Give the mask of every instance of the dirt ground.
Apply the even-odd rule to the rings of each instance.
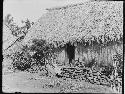
[[[69,93],[69,92],[73,93],[77,92],[78,93],[113,93],[113,91],[107,87],[96,85],[91,84],[87,82],[82,81],[78,82],[74,80],[69,79],[65,80],[64,80],[60,78],[56,78],[42,77],[41,78],[40,73],[36,73],[32,74],[34,73],[20,72],[16,72],[18,73],[13,73],[3,74],[2,85],[2,91],[5,92],[20,92],[37,93],[64,93],[62,92]]]
[[[77,92],[78,93],[111,93],[115,92],[108,87],[105,87],[100,85],[96,85],[83,81],[77,81],[69,79],[65,80],[61,78],[53,77],[53,78],[42,76],[41,77],[41,72],[36,73],[20,72],[19,71],[15,72],[15,73],[10,70],[8,71],[7,67],[10,66],[9,63],[10,61],[6,59],[3,64],[2,73],[3,71],[2,78],[2,91],[5,92],[9,92],[9,93],[13,92],[34,93],[64,93],[69,93],[69,92],[73,93]]]

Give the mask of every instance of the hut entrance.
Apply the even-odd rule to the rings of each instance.
[[[70,66],[72,62],[72,60],[76,59],[75,58],[75,46],[73,45],[70,44],[72,43],[67,43],[66,46],[66,51],[69,62]]]

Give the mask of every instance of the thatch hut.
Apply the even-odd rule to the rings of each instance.
[[[29,32],[26,36],[23,42],[26,45],[32,45],[32,41],[35,39],[41,40],[40,39],[46,40],[46,43],[50,44],[54,46],[56,50],[55,53],[59,54],[58,55],[56,59],[60,61],[61,62],[65,62],[80,59],[78,60],[87,62],[91,61],[94,57],[95,58],[97,62],[104,62],[111,63],[112,61],[112,55],[123,52],[123,2],[121,1],[108,1],[92,2],[88,1],[90,2],[86,2],[78,4],[70,5],[62,7],[47,9],[49,11],[45,14],[43,14],[41,18],[30,28],[28,32]]]

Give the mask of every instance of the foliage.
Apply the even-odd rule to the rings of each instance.
[[[7,55],[7,58],[10,58],[12,61],[11,65],[14,72],[16,70],[24,71],[30,68],[31,68],[32,64],[36,62],[33,62],[33,60],[30,55],[28,51],[27,46],[22,46],[20,49],[19,51],[19,49]]]
[[[92,66],[95,66],[97,64],[95,58],[93,59],[89,62],[84,64],[86,68],[87,67],[92,68]]]
[[[113,56],[114,63],[113,61],[114,65],[114,66],[117,71],[119,77],[122,78],[123,76],[123,54],[121,54],[117,53],[117,54]]]
[[[30,47],[28,46],[24,46],[22,47],[20,52],[16,51],[18,52],[15,52],[9,56],[13,61],[13,63],[12,64],[15,69],[21,70],[24,71],[22,70],[26,70],[30,68],[32,68],[30,67],[34,65],[33,64],[39,65],[41,66],[45,66],[46,60],[47,59],[53,55],[52,52],[52,48],[51,50],[50,46],[47,46],[45,41],[44,40],[38,41],[40,40],[34,40],[33,43],[35,44]]]
[[[24,52],[17,52],[13,54],[12,53],[11,58],[13,61],[12,63],[13,67],[14,70],[18,70],[22,71],[26,70],[30,68],[32,64],[30,63],[32,62],[31,58],[27,57]]]
[[[102,72],[101,70],[102,74],[103,74],[107,76],[108,77],[110,77],[111,76],[113,71],[114,71],[114,66],[109,63],[109,64],[106,65],[100,68],[102,68]]]
[[[15,24],[12,16],[10,15],[12,14],[7,14],[7,15],[4,20],[4,23],[10,27],[14,26]]]
[[[26,21],[22,21],[22,23],[26,24],[25,25],[21,27],[18,26],[14,21],[12,16],[10,15],[12,14],[8,14],[5,18],[4,20],[4,24],[11,30],[12,35],[18,37],[24,35],[28,34],[27,33],[27,31],[34,23],[30,21],[29,20],[28,18]]]
[[[30,20],[28,18],[26,21],[22,21],[22,23],[25,23],[25,26],[27,30],[34,24],[34,22],[30,22]]]
[[[16,36],[14,32],[18,30],[19,30],[19,28],[14,21],[12,16],[10,15],[12,14],[7,14],[7,15],[4,20],[4,24],[11,30],[12,35]]]
[[[47,45],[46,42],[47,41],[41,40],[35,40],[33,41],[34,45],[30,46],[24,45],[26,46],[21,45],[23,46],[21,47],[19,52],[18,50],[14,52],[7,56],[9,57],[13,60],[12,65],[13,69],[15,70],[19,70],[23,71],[28,70],[30,69],[31,71],[31,67],[32,69],[34,65],[39,66],[39,67],[46,66],[47,60],[48,59],[50,59],[54,54],[53,49],[51,45]],[[48,62],[51,63],[53,62]]]
[[[43,61],[40,63],[42,64],[42,62],[44,63],[46,62],[45,59],[49,59],[47,58],[52,57],[53,54],[54,56],[53,49],[50,45],[47,45],[45,40],[40,40],[34,39],[33,41],[33,45],[30,47],[28,48],[32,51],[33,51],[37,52],[31,57],[34,59],[39,62],[41,62],[39,61]]]

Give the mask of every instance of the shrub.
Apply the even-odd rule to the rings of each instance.
[[[33,40],[33,45],[29,47],[29,46],[26,45],[21,48],[21,51],[17,51],[10,55],[9,58],[10,56],[13,61],[12,64],[14,70],[20,70],[22,71],[30,69],[35,63],[37,66],[45,66],[46,64],[46,59],[47,59],[53,55],[52,48],[50,45],[46,45],[46,41],[42,40]]]
[[[85,67],[93,68],[92,67],[92,66],[96,66],[97,62],[96,62],[95,58],[90,61],[91,62],[85,63]]]
[[[33,55],[32,56],[33,59],[39,64],[43,66],[45,65],[46,61],[46,59],[48,59],[54,55],[53,48],[52,46],[48,45],[47,44],[45,40],[39,40],[35,39],[33,40],[33,44],[30,48],[29,46],[30,51],[34,51],[37,52]]]
[[[31,62],[32,62],[31,58],[30,58],[27,56],[26,55],[24,52],[18,52],[14,53],[12,56],[11,54],[11,59],[14,61],[12,62],[13,68],[14,70],[18,70],[22,71],[26,70],[30,68],[32,64]]]
[[[114,69],[114,66],[109,63],[108,64],[100,68],[102,68],[102,69],[101,73],[108,77],[110,77],[110,74],[111,76]]]
[[[123,54],[118,54],[117,52],[117,54],[113,56],[113,63],[117,65],[113,67],[116,67],[117,71],[119,77],[122,78],[123,73],[122,75],[123,71]]]

